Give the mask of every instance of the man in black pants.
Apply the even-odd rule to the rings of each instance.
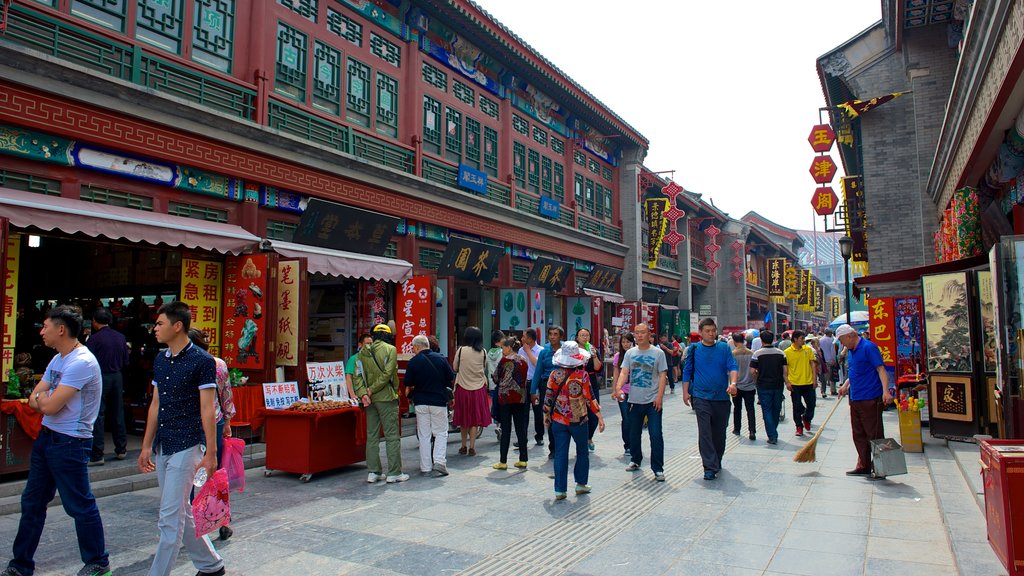
[[[540,353],[543,351],[543,347],[537,343],[537,329],[529,328],[523,332],[522,341],[522,346],[517,353],[526,360],[528,368],[527,376],[527,380],[532,383],[533,378]],[[543,406],[535,403],[532,407],[534,415],[535,439],[539,446],[543,441],[544,434],[543,411]]]
[[[93,333],[85,344],[96,358],[100,366],[102,381],[102,395],[98,415],[93,428],[92,448],[89,465],[104,465],[104,452],[105,420],[106,415],[111,416],[114,424],[112,432],[115,457],[119,460],[126,458],[127,444],[123,402],[123,380],[122,371],[129,361],[128,349],[125,337],[120,333],[109,326],[113,321],[112,315],[106,308],[97,308],[93,315],[92,324]]]
[[[553,361],[554,354],[560,347],[565,334],[562,326],[550,326],[547,331],[548,345],[539,353],[531,385],[531,398],[534,407],[535,425],[538,420],[541,427],[537,428],[536,438],[538,446],[542,444],[544,431],[543,424],[543,407],[541,401],[546,395],[548,381],[551,373],[555,368]],[[548,445],[549,457],[552,453],[553,449],[550,433],[548,434],[549,441]],[[539,409],[540,417],[536,417]]]

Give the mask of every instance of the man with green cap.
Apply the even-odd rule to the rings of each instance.
[[[377,324],[372,331],[372,343],[360,349],[357,360],[363,369],[354,375],[354,387],[355,395],[366,409],[367,440],[366,451],[366,460],[369,471],[367,482],[374,483],[383,479],[388,483],[403,482],[409,479],[409,475],[402,472],[400,441],[397,363],[397,351],[390,342],[392,331],[387,324]],[[382,425],[387,452],[388,470],[386,475],[382,474],[378,432]]]

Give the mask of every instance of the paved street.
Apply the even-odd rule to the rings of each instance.
[[[635,476],[624,471],[617,410],[610,398],[603,399],[609,428],[598,439],[591,472],[592,495],[553,502],[552,469],[540,447],[532,447],[529,471],[493,471],[498,451],[492,429],[484,432],[476,457],[458,456],[456,440],[450,444],[449,478],[419,478],[414,437],[403,439],[404,469],[414,476],[408,483],[367,485],[363,466],[316,476],[306,485],[290,474],[263,477],[262,469],[249,470],[247,492],[233,496],[235,537],[217,546],[225,558],[229,574],[363,574],[367,575],[492,574],[653,574],[948,575],[994,575],[1003,573],[985,541],[983,520],[972,489],[957,466],[953,452],[937,441],[929,443],[929,455],[907,455],[910,474],[876,482],[843,475],[855,462],[846,406],[840,407],[818,444],[816,464],[792,463],[793,453],[807,440],[793,438],[789,419],[780,428],[780,444],[776,447],[730,435],[723,475],[715,483],[702,481],[694,416],[677,395],[667,397],[665,426],[667,483],[655,483],[649,468]],[[115,575],[145,574],[155,546],[157,492],[154,488],[99,500]],[[72,574],[80,567],[72,522],[58,509],[53,509],[37,557],[39,574]],[[19,517],[0,516],[0,558],[6,562]],[[183,553],[176,574],[195,574]],[[893,413],[885,415],[888,435],[898,436]],[[835,401],[819,401],[820,422]]]

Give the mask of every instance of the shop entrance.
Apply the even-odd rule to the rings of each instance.
[[[466,328],[470,326],[475,326],[480,328],[484,335],[485,340],[488,339],[494,325],[494,289],[468,283],[456,282],[453,296],[454,324],[454,332],[452,336],[457,346],[461,345],[460,341]]]

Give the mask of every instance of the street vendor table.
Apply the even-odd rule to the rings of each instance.
[[[33,441],[38,435],[41,429],[42,415],[31,409],[27,404],[17,400],[5,400],[0,402],[0,476],[7,474],[28,471]]]
[[[302,412],[290,410],[273,410],[262,408],[256,410],[251,423],[254,430],[266,424],[266,476],[276,470],[301,475],[302,482],[308,482],[314,473],[335,469],[364,461],[366,444],[366,423],[364,410],[354,407],[320,412]]]

